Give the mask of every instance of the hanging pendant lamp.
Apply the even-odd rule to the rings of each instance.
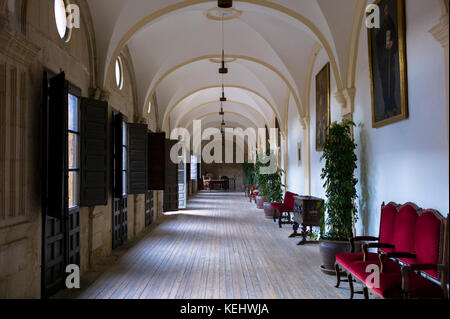
[[[222,87],[222,97],[220,98],[220,102],[222,102],[222,103],[227,101],[227,98],[225,97],[224,86],[223,84]]]
[[[231,0],[218,0],[218,7],[221,8],[227,9],[232,7],[233,5],[233,1]]]

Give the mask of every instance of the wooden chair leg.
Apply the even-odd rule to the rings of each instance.
[[[351,301],[354,297],[354,290],[353,279],[351,274],[348,274],[348,279],[350,290],[350,299]]]
[[[337,282],[335,286],[337,288],[341,287],[340,286],[341,281],[340,268],[338,264],[337,263],[335,264],[336,278]]]
[[[283,213],[284,212],[280,211],[279,218],[278,223],[279,221],[279,228],[282,228],[282,219]]]
[[[369,295],[368,288],[366,287],[364,287],[363,290],[364,299],[367,300],[369,300]]]

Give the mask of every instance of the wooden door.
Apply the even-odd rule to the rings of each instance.
[[[148,191],[146,195],[145,214],[145,226],[147,227],[151,225],[153,221],[154,211],[154,200],[153,191]]]
[[[128,167],[127,162],[128,144],[127,123],[126,117],[122,114],[114,111],[113,118],[113,166],[114,170],[113,175],[113,200],[112,223],[112,248],[115,249],[123,245],[127,241],[128,235],[128,210],[127,206],[128,202],[127,193],[127,187],[128,183],[127,178],[127,173]]]
[[[171,140],[165,140],[165,176],[164,201],[163,208],[164,212],[174,211],[178,211],[178,191],[179,187],[178,182],[178,164],[174,163],[170,158],[170,149],[178,142]]]
[[[48,72],[44,72],[43,83],[43,122],[42,195],[42,259],[41,294],[43,298],[49,297],[60,290],[65,288],[66,267],[70,264],[80,265],[80,223],[79,190],[79,135],[80,131],[79,114],[81,91],[69,85],[63,72],[56,76]]]

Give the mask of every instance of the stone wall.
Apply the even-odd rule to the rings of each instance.
[[[53,0],[28,1],[24,0],[11,1],[16,5],[6,6],[6,0],[0,0],[0,298],[39,298],[41,294],[42,217],[41,206],[41,126],[42,76],[44,69],[58,73],[64,69],[68,81],[82,90],[82,96],[108,100],[111,115],[113,109],[120,111],[128,117],[129,122],[149,123],[149,129],[156,130],[157,125],[154,111],[142,119],[137,106],[135,80],[132,60],[126,47],[121,54],[124,65],[124,86],[120,91],[115,84],[114,74],[108,74],[107,83],[100,89],[98,83],[95,38],[88,6],[85,0],[71,0],[81,8],[81,29],[73,29],[70,41],[65,43],[58,35],[54,18]],[[107,207],[81,207],[81,275],[112,253],[112,194],[110,193]],[[129,240],[139,234],[145,228],[145,195],[130,196],[128,210]],[[155,192],[155,221],[162,215],[162,194]],[[17,8],[12,13],[8,7]]]

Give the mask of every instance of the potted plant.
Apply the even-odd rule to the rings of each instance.
[[[271,203],[276,203],[282,202],[283,198],[283,194],[282,187],[285,187],[282,183],[282,175],[284,172],[282,169],[278,168],[276,172],[273,174],[266,175],[267,180],[265,193],[268,200],[268,202],[264,203],[264,207],[265,217],[269,219],[273,219],[275,213],[277,213],[275,209],[271,205]]]
[[[255,165],[256,164],[247,162],[242,164],[245,177],[245,191],[248,196],[251,188],[251,187],[255,185],[254,181],[255,173]]]
[[[265,174],[261,174],[261,168],[264,166],[259,159],[264,155],[262,153],[256,155],[256,162],[254,168],[254,180],[256,184],[257,186],[258,184],[258,195],[256,198],[256,205],[258,209],[264,209],[264,203],[268,201],[266,194],[267,194],[267,175]]]
[[[354,176],[354,172],[357,167],[357,157],[355,153],[356,145],[352,137],[351,130],[355,124],[351,121],[346,120],[341,123],[335,122],[330,126],[323,153],[321,160],[325,160],[325,165],[322,171],[321,177],[325,182],[326,195],[327,199],[323,208],[327,212],[324,225],[321,230],[320,251],[323,263],[321,267],[323,271],[330,274],[334,273],[335,255],[342,252],[350,251],[349,238],[353,237],[353,227],[357,219],[357,210],[355,204],[355,199],[357,198],[356,185],[358,181]]]

